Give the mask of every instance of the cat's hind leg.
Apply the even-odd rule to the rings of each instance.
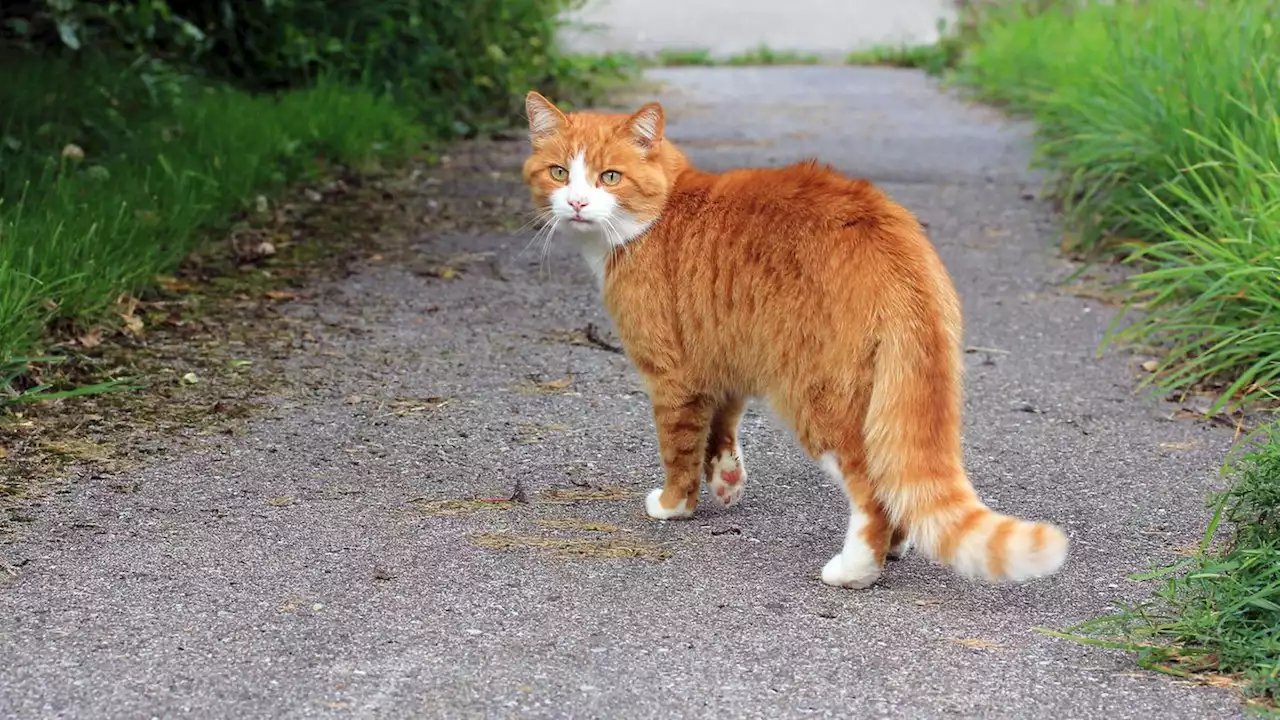
[[[712,498],[717,504],[727,507],[741,502],[745,485],[746,473],[738,440],[738,428],[747,403],[745,397],[731,397],[718,405],[712,416],[703,472]]]
[[[665,470],[665,486],[652,490],[646,498],[646,512],[653,519],[682,519],[692,517],[698,500],[701,484],[701,477],[708,439],[709,427],[716,406],[708,396],[686,394],[670,388],[655,387],[652,394],[654,415],[660,450]]]
[[[891,560],[898,560],[903,558],[911,550],[911,542],[906,530],[903,527],[895,528],[891,536],[889,548],[887,552],[887,558]]]
[[[905,538],[894,532],[887,513],[876,498],[866,471],[865,457],[859,448],[857,452],[823,453],[818,460],[822,469],[844,490],[849,502],[849,518],[842,550],[827,562],[821,572],[821,580],[828,585],[858,589],[869,587],[880,577],[892,544],[896,540],[898,545],[905,545]]]

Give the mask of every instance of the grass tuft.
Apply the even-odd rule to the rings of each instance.
[[[69,360],[64,356],[47,356],[43,357],[11,357],[0,360],[0,412],[23,405],[40,402],[47,402],[132,389],[140,387],[129,378],[118,378],[91,384],[67,385],[59,379],[48,381],[41,380],[39,369],[59,365]]]
[[[949,27],[945,18],[937,22],[938,39],[934,44],[918,45],[880,45],[852,52],[845,57],[845,63],[850,65],[874,66],[923,69],[930,75],[941,76],[958,63],[966,47],[972,42],[973,24],[981,15],[976,11],[962,8],[961,21],[954,27]]]
[[[789,66],[822,64],[823,58],[816,54],[774,49],[762,44],[750,50],[726,56],[718,56],[705,48],[664,49],[650,55],[618,55],[608,56],[608,62],[618,67],[618,73],[645,67],[694,67],[733,66],[738,67],[761,66]]]
[[[1217,685],[1238,686],[1261,704],[1274,707],[1280,698],[1280,514],[1280,425],[1262,432],[1229,471],[1233,479],[1230,489],[1212,499],[1215,512],[1196,556],[1136,578],[1163,582],[1152,601],[1122,607],[1118,614],[1079,625],[1068,633],[1050,633],[1084,642],[1134,651],[1141,666],[1170,674],[1194,678]],[[1229,527],[1226,542],[1214,542]]]
[[[658,51],[651,62],[657,66],[664,67],[713,66],[719,64],[709,49],[694,49],[666,49]]]
[[[724,64],[730,66],[779,66],[816,65],[822,62],[821,57],[815,54],[783,50],[775,50],[765,45],[761,45],[749,51],[729,56],[724,60]]]
[[[985,97],[1032,116],[1040,127],[1036,164],[1053,171],[1053,193],[1061,204],[1079,252],[1121,256],[1140,271],[1126,283],[1133,324],[1122,329],[1118,321],[1106,341],[1167,348],[1168,353],[1147,382],[1165,393],[1207,385],[1221,391],[1218,407],[1273,397],[1280,392],[1280,300],[1280,179],[1276,165],[1280,152],[1280,51],[1275,44],[1277,0],[1205,3],[1194,0],[1168,0],[1157,3],[1016,2],[984,9],[955,76]]]

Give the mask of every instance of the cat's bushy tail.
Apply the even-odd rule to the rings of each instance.
[[[994,512],[981,502],[964,472],[961,439],[961,376],[960,321],[958,307],[953,304],[914,314],[905,309],[922,305],[918,302],[905,303],[883,329],[874,361],[874,383],[864,429],[868,469],[877,497],[897,527],[906,528],[913,544],[923,553],[966,576],[991,582],[1022,581],[1053,574],[1065,561],[1069,542],[1063,532],[1053,525],[1026,521]]]

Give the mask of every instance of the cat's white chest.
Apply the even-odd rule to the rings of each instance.
[[[595,278],[599,288],[603,288],[606,265],[611,255],[618,249],[640,237],[647,231],[654,221],[640,221],[624,213],[615,213],[607,226],[603,225],[583,229],[573,228],[562,231],[577,246],[584,260]]]
[[[586,264],[591,271],[599,288],[603,288],[605,270],[609,257],[616,247],[603,234],[593,233],[574,233],[574,239]]]

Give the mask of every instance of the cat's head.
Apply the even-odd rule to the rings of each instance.
[[[524,177],[539,211],[547,211],[556,227],[601,234],[617,245],[642,231],[660,215],[676,175],[685,163],[682,154],[664,138],[664,113],[659,103],[649,103],[632,114],[564,113],[538,92],[529,92],[526,101],[532,151],[524,165]]]

